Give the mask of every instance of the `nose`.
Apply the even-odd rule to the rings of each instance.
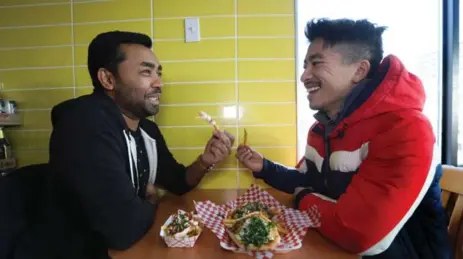
[[[300,81],[303,82],[304,82],[312,78],[313,77],[312,70],[311,66],[308,65],[304,70],[304,71],[301,76]]]
[[[156,75],[153,79],[151,86],[153,88],[163,88],[164,85],[160,76],[158,75]]]

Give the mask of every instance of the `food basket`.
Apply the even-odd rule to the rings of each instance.
[[[221,205],[208,201],[203,201],[195,202],[195,209],[207,228],[208,228],[217,236],[220,241],[220,245],[224,249],[239,253],[245,253],[258,258],[272,258],[275,253],[284,253],[301,248],[303,239],[309,227],[317,227],[320,225],[318,208],[313,207],[307,211],[302,211],[286,207],[281,204],[266,191],[262,189],[258,186],[253,184],[243,195],[234,200]],[[277,220],[283,223],[287,228],[287,233],[282,236],[280,244],[274,250],[264,251],[247,251],[237,246],[231,239],[227,233],[223,221],[227,214],[238,206],[248,203],[249,202],[260,202],[269,207],[280,209],[283,213],[277,216]]]
[[[203,226],[198,216],[191,213],[193,220],[198,223],[199,229],[196,235],[192,236],[185,235],[168,235],[167,226],[173,222],[176,215],[181,215],[181,214],[185,215],[186,212],[182,210],[178,210],[176,214],[171,214],[161,228],[160,235],[165,242],[168,247],[178,247],[189,248],[194,247],[197,240],[201,234],[203,229]]]

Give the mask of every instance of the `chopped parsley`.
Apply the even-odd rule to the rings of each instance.
[[[266,223],[262,220],[254,217],[249,219],[248,225],[244,228],[242,230],[239,235],[243,243],[246,247],[250,245],[254,245],[256,247],[260,247],[266,244],[270,241],[269,238],[270,230],[271,226],[275,226],[273,222]]]

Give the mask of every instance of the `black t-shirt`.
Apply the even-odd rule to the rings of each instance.
[[[134,165],[132,166],[138,170],[135,170],[135,188],[138,189],[138,193],[139,197],[146,199],[146,187],[148,183],[149,177],[149,162],[147,154],[144,140],[142,136],[139,126],[136,131],[129,131],[132,137],[135,139],[137,156],[136,166]]]

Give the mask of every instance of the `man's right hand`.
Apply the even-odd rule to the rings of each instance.
[[[248,146],[243,145],[239,145],[238,147],[236,156],[238,160],[242,163],[249,169],[254,172],[260,172],[263,168],[263,156],[257,152],[253,150]]]

